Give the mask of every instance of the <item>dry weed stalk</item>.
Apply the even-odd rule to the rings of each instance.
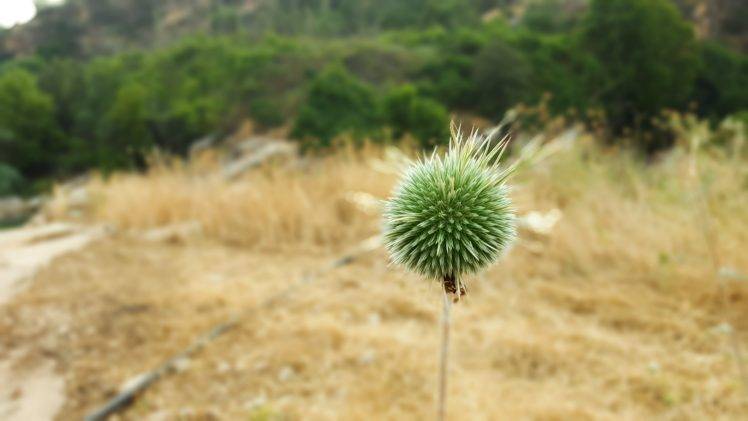
[[[115,174],[107,179],[94,179],[87,188],[92,198],[89,214],[93,219],[126,230],[137,230],[183,223],[199,223],[206,237],[241,246],[275,248],[289,245],[337,247],[351,244],[378,231],[378,221],[368,212],[364,212],[351,197],[352,193],[364,193],[374,198],[383,198],[391,188],[395,175],[379,174],[373,177],[370,163],[383,157],[383,148],[365,147],[355,151],[340,151],[332,155],[304,161],[296,160],[286,163],[271,163],[251,171],[238,180],[225,180],[219,168],[196,168],[200,163],[158,163],[142,174],[132,173]]]
[[[699,219],[703,237],[708,251],[712,272],[717,279],[718,295],[725,312],[729,307],[729,303],[727,279],[720,275],[722,268],[723,260],[719,251],[719,245],[718,230],[714,228],[715,223],[709,199],[710,193],[702,175],[699,163],[699,154],[705,143],[712,135],[708,122],[696,120],[695,116],[688,116],[684,118],[673,116],[672,121],[681,134],[687,141],[689,161],[689,172],[696,186],[695,192]],[[729,329],[725,332],[728,336],[732,355],[736,365],[739,377],[743,384],[746,393],[748,393],[748,372],[739,339],[732,326],[733,324],[728,321]],[[742,144],[742,130],[739,130],[733,150],[733,159],[739,159],[740,148]]]

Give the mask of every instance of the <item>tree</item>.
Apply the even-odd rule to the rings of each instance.
[[[702,115],[710,117],[721,117],[739,110],[748,109],[748,57],[747,57],[715,43],[710,42],[703,45],[701,49],[701,67],[696,82],[694,98]]]
[[[5,163],[0,162],[0,198],[17,193],[20,191],[24,181],[22,176],[18,173],[16,169]]]
[[[357,79],[339,66],[332,66],[322,71],[311,83],[307,99],[299,111],[291,136],[300,139],[316,139],[319,147],[328,147],[334,137],[344,132],[349,132],[358,138],[376,133],[381,121],[381,114],[373,90],[367,85]]]
[[[478,109],[487,116],[494,118],[500,118],[506,110],[524,100],[527,95],[532,70],[525,58],[520,52],[500,40],[495,40],[483,48],[476,58],[473,70],[473,78],[476,89],[476,98]]]
[[[153,145],[152,137],[148,127],[147,92],[144,87],[136,83],[130,83],[119,89],[114,102],[103,118],[101,139],[98,150],[99,167],[108,170],[140,163]]]
[[[567,34],[545,34],[529,31],[518,31],[517,39],[513,42],[513,46],[522,53],[532,69],[524,100],[531,104],[546,101],[551,112],[559,114],[572,110],[584,110],[596,105],[593,93],[601,85],[602,75],[598,61],[585,49],[580,47],[577,37]]]
[[[59,132],[54,117],[55,108],[52,99],[39,89],[36,78],[30,73],[21,69],[11,69],[0,75],[0,161],[5,161],[12,165],[25,177],[45,176],[53,172],[55,160],[63,146],[59,141]]]
[[[422,146],[431,146],[444,143],[449,136],[448,126],[449,122],[448,112],[441,104],[429,98],[419,97],[415,88],[411,85],[405,85],[389,93],[384,102],[384,107],[388,125],[392,128],[394,137],[399,138],[409,133],[416,138]]]
[[[476,109],[475,97],[478,90],[473,79],[475,57],[486,44],[486,34],[482,31],[463,28],[455,32],[437,31],[432,41],[434,52],[421,69],[418,76],[421,80],[419,86],[420,90],[427,93],[449,107],[461,109]]]
[[[648,128],[649,120],[664,108],[683,108],[691,92],[698,65],[696,44],[691,26],[683,20],[675,6],[668,0],[592,0],[583,33],[583,43],[599,60],[607,79],[599,94],[612,127],[618,132],[627,127],[638,128]]]

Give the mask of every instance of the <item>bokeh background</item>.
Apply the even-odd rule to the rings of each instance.
[[[491,270],[467,280],[468,297],[455,306],[448,412],[450,419],[745,419],[748,415],[748,51],[748,1],[727,0],[0,0],[0,420],[81,419],[160,366],[163,375],[110,418],[164,420],[428,419],[434,416],[437,390],[440,292],[438,285],[391,266],[377,239],[383,203],[407,161],[446,147],[451,125],[511,138],[506,164],[519,163],[510,192],[518,214],[519,241]]]

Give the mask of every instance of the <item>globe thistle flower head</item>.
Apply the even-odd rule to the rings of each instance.
[[[505,183],[513,168],[501,170],[498,164],[507,145],[507,139],[492,147],[489,136],[483,137],[474,132],[465,139],[457,130],[453,130],[449,149],[443,157],[435,153],[412,164],[406,169],[400,182],[385,205],[384,218],[384,242],[393,262],[427,277],[442,280],[448,292],[465,294],[461,282],[462,275],[475,273],[494,262],[515,238],[515,220]]]

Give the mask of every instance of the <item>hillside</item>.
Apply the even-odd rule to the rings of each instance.
[[[0,58],[38,53],[74,57],[88,57],[103,54],[110,54],[133,48],[151,48],[167,45],[185,36],[197,34],[223,34],[241,32],[260,34],[270,30],[280,33],[335,36],[350,34],[370,34],[387,29],[473,22],[501,15],[520,22],[528,11],[538,19],[560,22],[565,19],[577,19],[584,13],[586,0],[500,0],[457,2],[446,2],[439,7],[426,0],[412,0],[408,2],[330,1],[234,0],[168,0],[155,2],[147,0],[68,0],[63,6],[43,8],[30,23],[16,27],[0,35]],[[722,41],[748,53],[748,4],[741,0],[675,0],[684,16],[695,23],[700,36]],[[424,16],[410,15],[424,9]]]
[[[193,145],[209,138],[219,143],[245,131],[269,132],[296,142],[303,151],[326,151],[343,141],[388,143],[410,138],[425,150],[446,142],[450,119],[486,126],[509,118],[521,129],[535,130],[551,117],[605,129],[599,138],[609,144],[628,144],[650,156],[673,146],[674,132],[661,124],[669,111],[692,112],[716,125],[730,117],[748,121],[748,55],[696,34],[710,31],[711,25],[690,23],[671,0],[592,0],[550,0],[539,2],[513,2],[473,0],[349,1],[165,2],[76,0],[59,7],[44,9],[32,23],[9,30],[4,39],[13,51],[0,61],[0,196],[44,194],[53,182],[93,171],[142,170],[154,152],[185,156]],[[686,14],[710,17],[714,15],[695,5]],[[732,8],[730,17],[741,14],[735,3],[724,3]]]
[[[36,52],[46,55],[73,57],[88,57],[101,54],[110,54],[134,48],[156,47],[196,32],[210,33],[211,18],[224,2],[212,0],[173,0],[156,2],[145,0],[69,0],[63,5],[42,8],[31,22],[11,29],[2,36],[2,51],[4,56],[28,55]],[[252,2],[248,1],[236,9],[252,8]]]

